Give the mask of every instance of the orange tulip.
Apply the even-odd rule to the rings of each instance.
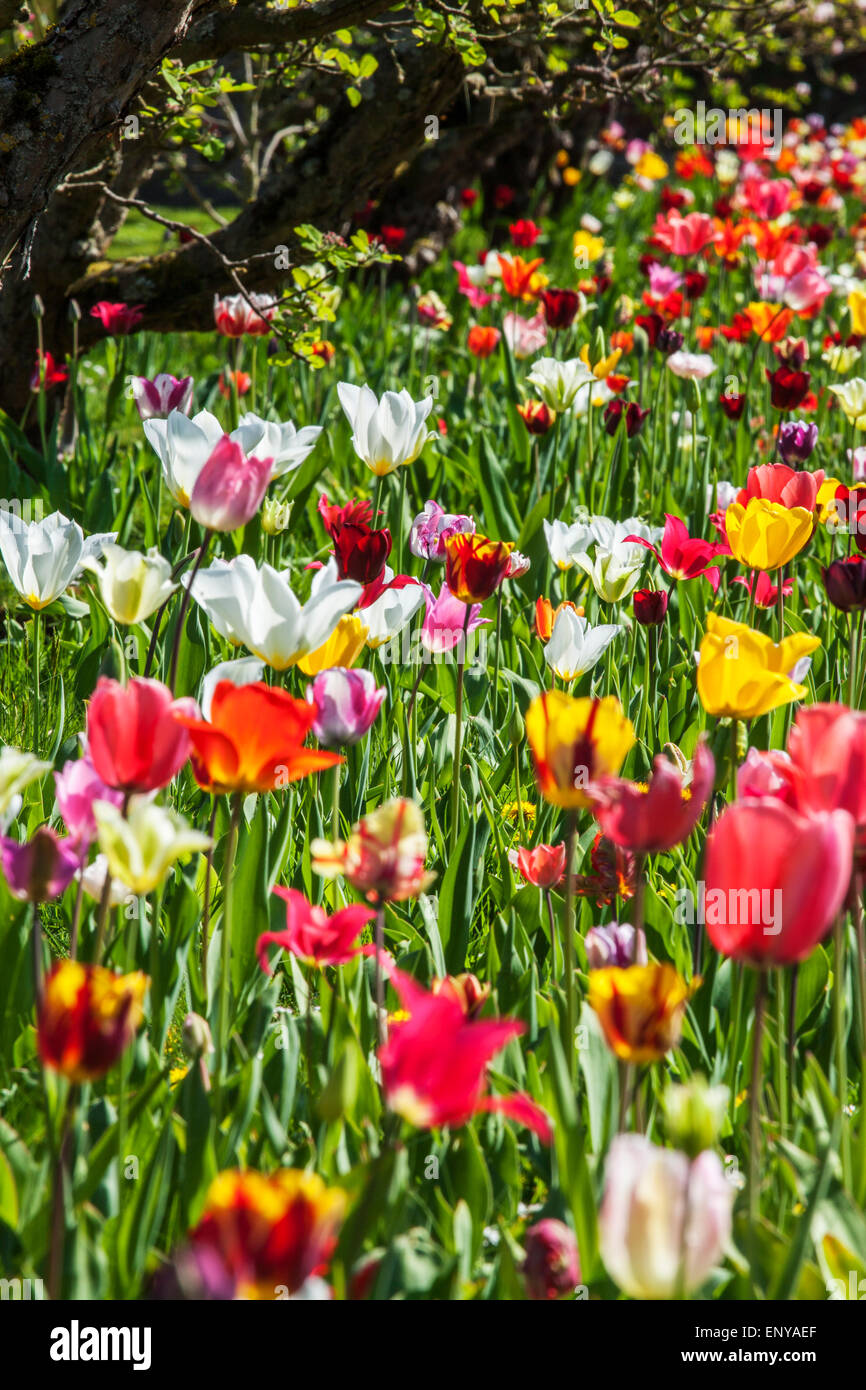
[[[470,328],[467,340],[467,345],[470,352],[480,359],[488,357],[496,350],[500,337],[500,331],[495,327],[478,325],[474,325]]]
[[[547,282],[546,277],[538,273],[538,269],[543,263],[543,258],[539,257],[530,261],[525,261],[519,256],[507,256],[499,255],[498,259],[500,267],[503,287],[510,296],[523,300],[533,300]]]
[[[792,311],[778,304],[762,302],[753,302],[746,307],[745,312],[751,322],[754,332],[763,340],[771,343],[778,342],[785,336],[793,315]]]
[[[220,681],[213,695],[210,722],[180,713],[175,716],[189,731],[193,771],[200,787],[215,794],[236,791],[256,793],[277,789],[317,771],[342,763],[344,759],[335,753],[305,748],[303,744],[317,715],[316,705],[292,697],[282,690],[257,682],[238,687],[229,681]]]
[[[588,1000],[598,1017],[609,1047],[623,1061],[642,1063],[658,1060],[679,1043],[687,1002],[701,982],[697,978],[688,983],[680,977],[674,967],[666,962],[624,967],[610,967],[590,971]]]

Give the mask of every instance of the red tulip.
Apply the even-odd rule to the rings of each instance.
[[[496,350],[500,337],[500,332],[496,327],[477,325],[473,325],[469,331],[467,339],[467,346],[470,352],[479,359],[484,359],[488,357]]]
[[[286,902],[286,927],[284,931],[263,933],[258,938],[256,950],[261,968],[269,975],[274,974],[267,959],[267,947],[273,944],[285,949],[302,961],[318,968],[345,964],[359,954],[370,954],[375,949],[371,946],[364,947],[357,945],[357,938],[376,914],[374,910],[357,904],[347,906],[329,917],[321,907],[313,906],[299,891],[276,886],[272,891]]]
[[[659,626],[664,620],[668,606],[668,593],[664,590],[658,590],[640,589],[633,594],[633,610],[636,621],[643,626]]]
[[[409,1018],[391,1022],[387,1041],[378,1051],[386,1099],[391,1109],[418,1128],[462,1127],[478,1112],[500,1112],[531,1129],[545,1143],[551,1143],[552,1129],[547,1114],[525,1094],[484,1095],[487,1066],[495,1054],[525,1029],[521,1022],[499,1019],[470,1021],[452,992],[430,993],[401,971],[391,968],[391,981]]]
[[[531,219],[521,219],[509,225],[509,234],[514,245],[524,249],[532,246],[539,238],[542,229]]]
[[[743,415],[747,401],[746,394],[731,394],[721,393],[718,398],[724,412],[728,418],[735,420],[739,420]]]
[[[107,786],[127,792],[150,792],[166,786],[185,763],[189,754],[189,736],[174,717],[175,712],[197,715],[194,701],[187,699],[175,700],[170,690],[158,680],[133,678],[126,687],[117,681],[102,677],[87,708],[87,735],[89,756],[98,775]]]
[[[514,853],[514,862],[526,882],[538,888],[547,889],[557,886],[564,877],[566,865],[566,845],[562,843],[558,845],[541,844],[531,849],[520,846]]]
[[[818,704],[799,710],[788,738],[788,748],[797,809],[807,814],[840,810],[849,812],[855,824],[857,857],[860,868],[866,866],[866,714],[838,704]]]
[[[372,583],[381,577],[392,548],[392,538],[388,529],[375,530],[366,523],[349,522],[339,526],[334,536],[334,544],[340,579],[351,579],[365,586]]]
[[[714,757],[704,742],[700,740],[695,751],[691,786],[685,787],[682,773],[672,761],[661,755],[654,759],[654,771],[647,786],[619,778],[603,778],[594,792],[593,812],[604,835],[615,844],[641,855],[664,852],[685,841],[695,828],[713,788],[715,771]]]
[[[93,306],[90,311],[91,316],[99,319],[107,332],[116,336],[124,335],[131,332],[139,325],[143,318],[143,305],[130,306],[124,303],[114,303],[106,301],[100,301]]]
[[[711,942],[725,955],[758,966],[779,966],[803,961],[826,934],[845,899],[851,873],[854,832],[852,817],[843,810],[804,816],[776,800],[749,800],[729,806],[715,823],[708,837],[704,874],[706,925]]]
[[[551,288],[543,291],[540,296],[546,321],[549,327],[556,330],[570,327],[576,316],[580,302],[578,293],[572,290]]]
[[[765,369],[765,373],[771,387],[771,403],[774,408],[785,411],[795,409],[802,404],[808,394],[811,378],[810,373],[804,371],[792,370],[786,366],[781,366],[773,372]]]

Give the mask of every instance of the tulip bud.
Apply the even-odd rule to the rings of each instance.
[[[261,515],[261,524],[263,532],[268,535],[276,535],[285,531],[288,527],[291,514],[291,504],[287,502],[282,502],[270,497],[266,497],[263,503]]]
[[[491,992],[491,984],[482,984],[472,972],[463,972],[458,975],[434,979],[432,983],[432,994],[444,994],[455,999],[468,1019],[472,1019],[480,1012]]]
[[[686,1084],[668,1083],[662,1099],[667,1137],[674,1146],[694,1158],[702,1151],[713,1148],[717,1142],[725,1119],[730,1092],[725,1085],[710,1087],[703,1076],[696,1075]]]
[[[181,1043],[184,1054],[192,1060],[196,1060],[213,1052],[214,1048],[211,1032],[207,1022],[203,1017],[193,1012],[189,1012],[184,1019],[181,1031]]]
[[[667,611],[668,603],[668,593],[664,590],[652,590],[644,589],[635,591],[633,598],[633,610],[636,621],[645,626],[657,626],[663,622]]]
[[[656,341],[656,347],[666,357],[680,351],[684,342],[683,334],[672,328],[664,327],[659,331]]]
[[[509,726],[509,739],[512,744],[518,746],[522,743],[525,733],[525,727],[524,720],[518,707],[516,705]]]
[[[564,1222],[548,1217],[533,1226],[526,1232],[526,1257],[522,1270],[529,1298],[534,1301],[553,1300],[572,1292],[581,1279],[579,1253],[575,1235]]]
[[[642,929],[638,929],[636,938],[632,924],[613,922],[588,930],[585,940],[588,969],[593,970],[615,967],[625,968],[633,964],[646,964],[648,960],[646,938]]]
[[[368,731],[377,717],[386,693],[384,687],[378,688],[374,674],[367,670],[352,670],[341,667],[332,667],[317,674],[307,690],[307,700],[317,708],[312,730],[321,743],[331,746],[357,743]]]

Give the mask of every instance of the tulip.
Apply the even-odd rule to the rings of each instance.
[[[117,336],[129,334],[138,327],[144,317],[142,305],[128,305],[122,302],[114,303],[107,301],[100,301],[90,308],[90,316],[99,319],[107,333]]]
[[[375,721],[386,695],[385,687],[377,687],[375,677],[372,672],[365,670],[352,671],[341,667],[334,667],[320,672],[306,690],[307,701],[315,707],[316,712],[312,730],[320,742],[330,746],[355,745],[369,730]]]
[[[771,372],[765,368],[765,374],[771,386],[771,404],[776,409],[784,411],[796,409],[802,404],[809,392],[811,377],[808,372],[791,369],[784,365]]]
[[[252,293],[237,294],[224,297],[214,296],[214,321],[217,332],[227,337],[238,338],[245,335],[264,336],[270,333],[272,321],[276,314],[277,304],[271,296]]]
[[[654,759],[654,770],[647,786],[617,778],[602,778],[595,786],[592,808],[603,834],[614,843],[641,855],[665,852],[686,841],[697,825],[713,789],[715,776],[715,761],[704,741],[699,741],[694,756],[689,785],[679,767],[661,754]]]
[[[516,579],[524,576],[531,568],[531,561],[529,557],[514,549],[509,557],[505,578],[510,579]]]
[[[664,572],[673,578],[684,581],[705,576],[715,593],[721,576],[718,567],[710,563],[724,547],[690,536],[683,520],[666,513],[664,530],[660,548],[639,534],[629,535],[626,539],[651,551],[657,558]]]
[[[549,554],[553,562],[560,571],[566,571],[574,566],[578,557],[584,554],[594,539],[591,526],[583,522],[578,522],[568,525],[558,520],[550,522],[545,519],[542,524]]]
[[[719,395],[718,400],[724,412],[729,419],[738,420],[744,415],[748,397],[744,394],[729,393],[727,391]]]
[[[831,603],[842,612],[860,611],[866,608],[866,559],[858,555],[853,555],[833,562],[821,571],[825,590]]]
[[[516,408],[528,431],[532,435],[545,435],[555,422],[555,413],[542,401],[533,400],[525,403],[518,403]]]
[[[668,606],[668,593],[664,590],[655,590],[643,589],[636,590],[632,597],[633,611],[636,621],[643,626],[658,626],[664,621]]]
[[[93,807],[99,846],[106,858],[108,870],[112,877],[121,880],[134,895],[144,896],[158,886],[174,863],[190,853],[208,850],[213,842],[209,837],[193,829],[182,816],[143,797],[135,796],[130,801],[126,817],[121,810],[110,802],[96,801]]]
[[[120,975],[98,965],[86,965],[66,958],[56,963],[46,980],[37,1025],[37,1040],[40,1058],[46,1067],[61,1074],[70,1082],[83,1083],[98,1080],[110,1070],[133,1040],[143,1018],[142,1005],[149,981],[142,972]]]
[[[666,218],[659,214],[653,227],[653,244],[659,244],[672,254],[684,257],[695,255],[717,239],[718,232],[712,217],[706,214],[694,212],[683,215],[673,209]]]
[[[322,646],[298,660],[298,668],[306,675],[313,676],[335,667],[351,668],[364,648],[371,631],[362,617],[358,613],[344,616],[340,618],[334,631]]]
[[[4,828],[7,821],[16,813],[21,801],[21,794],[26,787],[43,776],[51,767],[51,762],[39,759],[29,752],[23,752],[9,746],[1,746],[0,751],[0,831]]]
[[[619,898],[625,901],[635,897],[637,878],[637,864],[634,856],[613,844],[599,833],[595,837],[590,850],[591,873],[577,876],[575,886],[576,895],[594,899],[598,906],[609,906]],[[640,951],[640,934],[634,948]]]
[[[270,1178],[251,1170],[221,1172],[210,1184],[201,1217],[189,1236],[190,1245],[199,1257],[207,1250],[213,1253],[233,1280],[238,1300],[273,1300],[282,1289],[293,1295],[331,1256],[346,1207],[346,1195],[340,1188],[329,1188],[316,1173],[280,1167]]]
[[[84,847],[91,842],[96,833],[96,823],[93,811],[93,803],[98,800],[108,801],[119,806],[123,800],[123,793],[107,786],[99,776],[89,756],[85,755],[75,760],[67,761],[59,772],[54,773],[57,809],[63,820],[71,837]]]
[[[528,319],[512,311],[505,314],[503,320],[503,334],[510,350],[517,360],[523,360],[533,355],[546,345],[547,335],[545,316],[539,313]]]
[[[706,1150],[691,1162],[685,1153],[656,1147],[641,1134],[620,1134],[613,1140],[607,1158],[604,1194],[599,1216],[600,1252],[610,1275],[624,1292],[636,1299],[671,1299],[698,1291],[722,1256],[730,1235],[734,1190],[716,1154]]]
[[[544,262],[541,257],[526,262],[521,256],[497,255],[498,264],[504,290],[512,297],[525,301],[530,301],[536,298],[547,281],[545,276],[537,270]]]
[[[430,500],[426,504],[423,511],[416,516],[412,524],[410,532],[409,547],[412,554],[421,559],[443,561],[445,557],[445,543],[449,536],[460,533],[475,533],[475,521],[467,515],[446,513],[435,501]]]
[[[570,327],[574,321],[580,306],[580,294],[573,290],[549,288],[542,291],[540,298],[546,322],[549,327],[555,330],[566,329]]]
[[[861,430],[866,429],[866,381],[861,378],[854,378],[841,385],[831,385],[829,388],[838,399],[847,420],[857,429]]]
[[[333,633],[340,618],[356,605],[362,593],[362,587],[353,581],[339,581],[334,560],[314,574],[309,601],[302,605],[289,586],[288,576],[265,564],[257,566],[251,556],[242,553],[229,562],[219,559],[197,573],[191,583],[193,599],[201,606],[218,633],[234,644],[241,643],[273,669],[286,670],[308,653],[317,651]]]
[[[246,525],[259,509],[272,474],[272,458],[245,457],[241,445],[224,434],[215,446],[198,475],[192,490],[189,507],[192,518],[209,531],[229,532]]]
[[[451,328],[453,320],[440,296],[434,291],[429,291],[419,297],[416,303],[416,312],[418,319],[426,328],[446,332]]]
[[[635,401],[624,402],[620,399],[615,399],[606,406],[604,412],[604,426],[607,433],[612,436],[616,434],[622,419],[625,419],[626,434],[629,439],[635,437],[642,429],[644,421],[650,413],[649,408],[644,409]]]
[[[424,869],[427,850],[427,839],[422,812],[414,801],[399,798],[390,800],[370,813],[354,826],[347,842],[314,840],[312,845],[313,869],[327,879],[342,875],[373,904],[380,904],[386,901],[401,901],[425,892],[435,876]]]
[[[516,866],[526,882],[543,890],[548,890],[559,885],[564,878],[566,865],[566,847],[564,843],[556,845],[540,844],[533,848],[518,847],[516,851],[509,851],[509,861]]]
[[[213,692],[209,720],[200,719],[193,713],[181,710],[174,715],[177,722],[188,733],[191,763],[198,786],[214,794],[241,792],[249,794],[275,790],[312,773],[340,764],[344,759],[334,753],[306,748],[302,746],[316,719],[316,707],[306,701],[295,699],[283,690],[257,681],[238,687],[230,681],[222,681]]]
[[[261,680],[264,668],[263,663],[254,658],[248,657],[218,663],[203,677],[200,689],[200,700],[202,719],[210,720],[214,692],[220,682],[228,680],[238,687],[256,682]]]
[[[474,1019],[481,1011],[492,991],[491,983],[482,984],[472,972],[463,972],[456,976],[448,976],[433,979],[431,987],[433,994],[445,994],[456,1001],[467,1019]]]
[[[801,507],[789,507],[761,498],[751,498],[745,507],[739,503],[732,503],[725,513],[725,530],[733,555],[743,564],[753,569],[774,570],[781,568],[803,549],[811,537],[813,526],[813,513]]]
[[[612,967],[625,968],[633,965],[646,965],[648,960],[646,938],[643,930],[626,923],[613,922],[592,928],[586,933],[585,944],[588,970],[594,971]]]
[[[281,502],[274,498],[266,496],[263,502],[261,512],[261,528],[265,535],[274,536],[280,534],[287,530],[291,518],[292,504],[288,502]]]
[[[562,362],[555,358],[544,357],[537,360],[526,379],[553,413],[562,413],[573,405],[579,389],[595,381],[592,373],[579,358],[572,358]]]
[[[266,421],[250,411],[240,417],[237,428],[229,437],[240,443],[245,454],[272,459],[272,480],[283,476],[297,469],[311,453],[322,431],[321,426],[304,426],[298,430],[292,421],[280,422]]]
[[[473,325],[468,332],[467,345],[470,352],[479,359],[484,359],[492,355],[498,345],[500,337],[500,330],[491,326]]]
[[[737,769],[737,800],[742,801],[751,798],[774,797],[796,808],[796,795],[793,779],[793,765],[789,754],[780,750],[763,751],[750,747],[744,760]]]
[[[489,621],[481,618],[481,604],[473,604],[469,609],[467,622],[467,605],[455,597],[443,583],[437,599],[429,588],[425,590],[426,613],[420,636],[423,648],[433,656],[452,650],[464,643],[467,635]]]
[[[589,977],[588,1002],[598,1016],[608,1045],[619,1059],[632,1063],[645,1063],[658,1060],[679,1043],[686,1004],[700,983],[699,978],[688,983],[680,977],[672,965],[664,962],[644,965],[632,964],[625,968],[611,967],[591,971]]]
[[[524,1025],[514,1020],[467,1020],[462,1007],[450,992],[429,993],[402,971],[391,968],[391,981],[409,1018],[391,1022],[387,1041],[378,1050],[383,1086],[389,1108],[417,1128],[461,1127],[479,1112],[499,1112],[529,1127],[544,1143],[551,1143],[552,1129],[547,1114],[526,1095],[485,1096],[486,1066],[508,1041],[524,1032]]]
[[[256,951],[260,966],[268,976],[274,973],[268,963],[267,948],[274,944],[286,950],[304,963],[318,969],[345,964],[363,951],[369,955],[372,948],[359,946],[356,939],[375,916],[375,911],[360,905],[349,905],[329,917],[321,907],[313,906],[300,892],[278,886],[271,891],[286,902],[286,927],[284,931],[263,933],[257,940]]]
[[[525,724],[540,792],[551,804],[573,809],[592,805],[588,787],[602,775],[618,773],[627,754],[635,741],[634,729],[615,697],[575,699],[556,690],[535,697],[528,707]]]
[[[576,680],[593,668],[621,630],[620,624],[600,624],[592,628],[585,617],[579,616],[573,608],[563,606],[556,616],[551,637],[544,649],[545,661],[559,678],[568,681]]]
[[[450,536],[445,541],[446,583],[453,596],[465,604],[482,603],[494,593],[506,575],[514,543],[491,540],[481,535],[461,533]]]
[[[780,426],[777,438],[779,453],[785,465],[807,462],[813,452],[818,439],[818,425],[803,421],[787,421]]]
[[[340,580],[350,579],[367,587],[382,576],[392,545],[391,531],[384,529],[377,530],[364,523],[347,523],[340,527],[335,537],[335,553]]]
[[[858,867],[866,867],[866,714],[837,704],[818,704],[799,710],[788,737],[789,762],[782,770],[791,787],[795,808],[807,815],[817,812],[844,810],[851,814],[855,827],[855,843]]]
[[[546,1218],[530,1227],[525,1236],[526,1255],[522,1270],[529,1298],[535,1301],[547,1301],[560,1298],[574,1291],[581,1279],[581,1273],[578,1246],[574,1233],[564,1222],[553,1218]]]
[[[598,548],[592,561],[586,553],[575,553],[574,562],[589,578],[596,593],[606,603],[617,603],[628,597],[637,586],[644,558],[629,546],[618,546],[612,549]]]
[[[676,377],[697,381],[705,379],[717,369],[712,357],[707,354],[695,354],[682,351],[677,351],[668,356],[666,362],[667,367]]]
[[[39,521],[24,522],[15,513],[0,510],[0,552],[13,586],[29,606],[38,612],[59,597],[78,576],[89,560],[100,555],[106,544],[115,540],[117,533],[99,533],[86,537],[77,523],[56,512]]]
[[[159,374],[152,380],[145,377],[132,377],[131,388],[141,420],[153,418],[165,418],[175,409],[188,416],[192,401],[193,377],[178,379],[170,374]]]
[[[41,390],[47,391],[67,382],[69,377],[69,370],[65,365],[55,362],[53,355],[49,351],[37,352],[36,362],[29,382],[31,391],[37,392]]]
[[[411,465],[418,457],[429,437],[425,424],[433,406],[433,399],[431,395],[418,402],[413,401],[408,391],[386,391],[380,401],[367,384],[361,387],[342,382],[337,387],[340,403],[353,431],[352,442],[356,453],[376,477],[387,476],[399,467]]]
[[[107,786],[127,792],[151,792],[167,785],[185,763],[189,754],[189,738],[173,717],[176,712],[195,711],[194,701],[175,700],[167,687],[157,680],[134,678],[126,685],[101,676],[87,709],[87,736],[89,756],[98,775]]]
[[[103,566],[93,559],[88,560],[84,566],[96,575],[101,598],[107,610],[114,621],[123,625],[131,625],[146,621],[178,587],[172,578],[172,566],[154,546],[144,554],[129,550],[110,542],[102,550]]]
[[[791,675],[800,660],[820,645],[819,638],[805,633],[795,633],[775,645],[767,636],[712,612],[707,615],[706,633],[701,643],[697,676],[698,694],[705,709],[712,715],[744,719],[756,718],[780,706],[804,698],[806,687],[797,683]]]
[[[25,844],[0,835],[0,863],[10,892],[15,899],[36,903],[48,901],[61,895],[72,880],[80,862],[80,855],[74,843],[60,838],[52,829],[42,825]]]
[[[778,603],[779,586],[772,584],[769,575],[766,571],[751,571],[749,578],[738,576],[733,578],[732,583],[744,587],[754,601],[757,608],[765,609],[774,607]],[[789,579],[784,581],[781,586],[782,594],[787,597],[793,593],[793,580]]]
[[[781,966],[804,960],[825,935],[845,900],[851,873],[855,826],[846,809],[802,815],[776,799],[744,801],[725,808],[708,835],[704,872],[706,928],[711,941],[723,954],[756,966]]]
[[[531,219],[522,218],[509,225],[509,234],[514,245],[522,249],[528,248],[535,244],[541,234],[541,228]]]
[[[726,1120],[730,1098],[729,1087],[722,1085],[710,1087],[703,1076],[695,1075],[685,1085],[669,1081],[661,1099],[665,1117],[665,1132],[670,1141],[692,1158],[717,1144]]]

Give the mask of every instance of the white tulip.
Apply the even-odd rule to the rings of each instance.
[[[623,545],[610,549],[598,548],[593,560],[586,554],[575,555],[575,563],[589,578],[598,596],[604,601],[610,603],[620,602],[636,589],[642,569],[644,552],[634,558],[630,552],[640,548],[629,545]]]
[[[177,812],[157,804],[146,797],[134,796],[130,801],[127,814],[112,803],[97,800],[93,804],[99,847],[105,856],[112,879],[117,879],[136,895],[145,895],[157,887],[173,864],[190,853],[207,850],[212,842],[208,836],[195,829]]]
[[[8,822],[17,814],[21,804],[21,792],[32,782],[42,777],[51,767],[50,761],[39,760],[32,753],[3,745],[0,749],[0,830],[4,830]]]
[[[546,662],[560,679],[571,682],[592,669],[621,629],[620,625],[600,625],[593,627],[572,608],[566,607],[560,609],[555,619],[550,640],[543,649]]]
[[[589,522],[579,522],[569,525],[559,520],[549,522],[545,519],[543,525],[546,542],[550,556],[557,568],[565,572],[573,567],[576,556],[586,552],[594,537]]]
[[[427,440],[434,437],[424,426],[433,406],[433,399],[431,395],[418,402],[414,402],[408,391],[385,391],[380,401],[368,385],[358,386],[342,382],[337,387],[340,402],[353,431],[352,440],[356,453],[377,477],[386,476],[399,467],[411,464],[420,454]]]
[[[273,669],[284,670],[295,664],[300,657],[320,647],[332,634],[340,618],[354,607],[363,592],[362,585],[350,580],[339,580],[336,563],[332,558],[313,578],[309,600],[303,605],[292,591],[287,574],[279,572],[266,563],[257,567],[252,557],[243,554],[228,562],[218,559],[196,575],[192,585],[192,596],[202,608],[218,633],[234,644],[243,645]],[[189,577],[181,581],[188,586]]]
[[[613,398],[615,394],[607,384],[605,380],[600,380],[591,375],[589,380],[581,384],[575,394],[572,406],[573,414],[582,419],[591,407],[597,408],[607,404]]]
[[[120,624],[133,624],[142,622],[154,613],[177,587],[172,578],[172,565],[153,547],[145,553],[130,551],[112,543],[104,547],[102,567],[93,559],[86,562],[86,568],[95,574],[103,603],[113,619]]]
[[[37,611],[46,607],[58,597],[79,574],[84,565],[91,559],[101,554],[106,544],[115,540],[116,533],[100,533],[86,537],[78,524],[56,511],[42,520],[26,523],[12,512],[0,511],[0,551],[13,585],[29,606]]]
[[[248,411],[240,419],[238,428],[229,435],[240,443],[247,457],[254,455],[262,460],[269,457],[273,460],[272,478],[278,478],[298,468],[311,453],[322,431],[321,426],[307,426],[297,429],[292,421],[280,422],[267,421]]]
[[[581,359],[574,358],[563,361],[550,357],[543,357],[536,361],[531,372],[527,376],[527,381],[532,385],[543,402],[552,410],[559,413],[570,408],[574,402],[579,388],[595,381],[593,374]]]
[[[188,508],[193,489],[200,473],[224,432],[218,420],[210,412],[203,410],[190,419],[180,411],[172,410],[166,419],[150,419],[143,422],[144,434],[161,460],[164,480],[171,495],[180,506]]]
[[[710,355],[701,353],[690,353],[681,350],[670,355],[666,360],[667,367],[675,375],[681,378],[696,380],[703,380],[716,370],[716,365]]]

